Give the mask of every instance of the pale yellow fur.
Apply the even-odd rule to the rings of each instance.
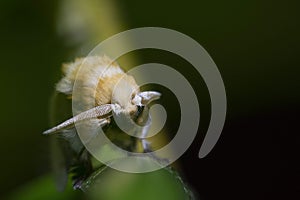
[[[132,105],[131,100],[131,96],[139,92],[139,88],[134,79],[134,78],[124,73],[124,72],[116,62],[112,62],[112,60],[106,56],[91,56],[89,57],[76,59],[73,63],[64,64],[62,69],[64,76],[59,82],[56,87],[57,91],[71,96],[75,102],[79,102],[78,113],[91,108],[91,105],[96,106],[109,103],[118,103],[122,108],[131,112],[135,110],[135,106]],[[73,87],[76,79],[76,94],[73,94]]]

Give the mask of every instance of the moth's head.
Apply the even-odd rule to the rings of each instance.
[[[155,100],[159,99],[161,95],[161,93],[154,91],[143,91],[145,92],[140,92],[135,95],[132,100],[132,103],[136,106],[137,110],[130,116],[139,124],[142,125],[146,123],[147,123],[149,115],[149,110],[148,108],[150,103]]]

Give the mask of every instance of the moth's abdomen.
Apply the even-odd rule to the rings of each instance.
[[[110,80],[110,77],[116,76],[125,74],[121,68],[120,68],[116,62],[114,62],[106,56],[91,56],[89,57],[76,59],[75,62],[69,63],[63,65],[62,69],[64,76],[58,83],[56,86],[56,91],[63,93],[72,97],[74,101],[80,102],[81,108],[77,109],[80,111],[88,108],[92,105],[100,105],[105,104],[110,102],[111,98],[111,85],[113,85],[113,81],[110,81],[105,84],[106,80]],[[73,89],[76,81],[76,91],[81,95],[73,95]]]
[[[114,62],[106,56],[92,56],[84,58],[77,58],[74,62],[63,64],[62,70],[64,77],[60,80],[56,86],[56,90],[62,93],[67,94],[72,94],[74,83],[77,80],[85,82],[87,86],[88,85],[92,87],[97,85],[98,81],[100,77],[108,77],[117,74],[124,74],[123,70],[119,67],[117,63]],[[79,70],[82,72],[78,74]]]

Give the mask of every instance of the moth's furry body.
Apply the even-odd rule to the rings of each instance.
[[[139,87],[132,76],[128,75],[114,62],[105,56],[91,56],[91,57],[76,59],[74,63],[64,64],[62,69],[64,76],[58,83],[56,87],[57,92],[64,94],[67,98],[71,98],[73,102],[73,110],[77,115],[70,119],[44,132],[44,134],[50,134],[57,133],[69,142],[68,146],[75,156],[70,165],[65,167],[70,170],[72,164],[85,169],[80,173],[76,173],[74,181],[74,188],[79,188],[81,183],[92,171],[89,157],[89,153],[85,149],[78,136],[74,124],[84,120],[88,126],[99,126],[104,127],[111,124],[111,117],[113,113],[122,120],[132,120],[143,127],[133,129],[134,134],[146,136],[150,125],[150,119],[147,106],[151,101],[160,98],[160,93],[151,91],[145,92],[140,92]],[[144,151],[149,151],[149,145],[145,139],[141,139]],[[134,149],[133,143],[127,141],[127,149]]]
[[[75,63],[68,64],[64,64],[63,67],[64,76],[61,81],[57,84],[56,88],[58,92],[61,92],[67,95],[72,95],[75,81],[77,81],[77,86],[81,93],[80,99],[72,99],[75,101],[79,101],[85,106],[93,105],[97,106],[110,103],[112,102],[112,92],[115,88],[116,85],[121,79],[123,83],[118,85],[120,88],[117,89],[124,92],[119,93],[115,93],[115,95],[119,95],[113,99],[122,105],[120,106],[128,106],[128,100],[125,91],[128,91],[128,87],[130,92],[136,92],[132,95],[134,95],[139,92],[139,87],[136,83],[133,77],[128,75],[120,68],[118,64],[114,62],[105,56],[101,57],[97,56],[92,57],[76,59]],[[80,73],[78,72],[80,68],[84,71]],[[131,108],[127,107],[129,109],[135,109]]]

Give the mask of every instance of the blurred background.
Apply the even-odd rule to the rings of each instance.
[[[299,64],[300,43],[299,4],[295,1],[239,1],[235,0],[223,1],[109,1],[83,0],[44,1],[30,0],[26,1],[8,0],[0,0],[0,16],[1,100],[1,132],[0,149],[2,154],[0,162],[0,197],[6,198],[25,190],[28,184],[37,185],[42,177],[46,177],[50,185],[49,139],[40,134],[49,127],[49,110],[50,98],[56,83],[61,76],[60,68],[62,63],[70,61],[81,55],[86,55],[97,43],[114,34],[127,29],[148,26],[164,27],[179,31],[192,37],[206,49],[216,63],[223,78],[227,93],[228,105],[227,118],[223,132],[216,146],[208,156],[202,159],[198,159],[198,152],[209,122],[210,111],[209,97],[201,77],[196,76],[191,66],[180,58],[167,52],[153,50],[131,53],[138,58],[135,63],[157,62],[172,66],[186,76],[198,93],[201,112],[201,121],[198,135],[190,148],[178,161],[178,170],[183,179],[195,192],[200,199],[300,199],[300,174],[299,155],[300,151],[299,120],[300,103]],[[171,121],[168,126],[170,130],[179,125]],[[37,188],[32,191],[36,192],[48,188]]]

